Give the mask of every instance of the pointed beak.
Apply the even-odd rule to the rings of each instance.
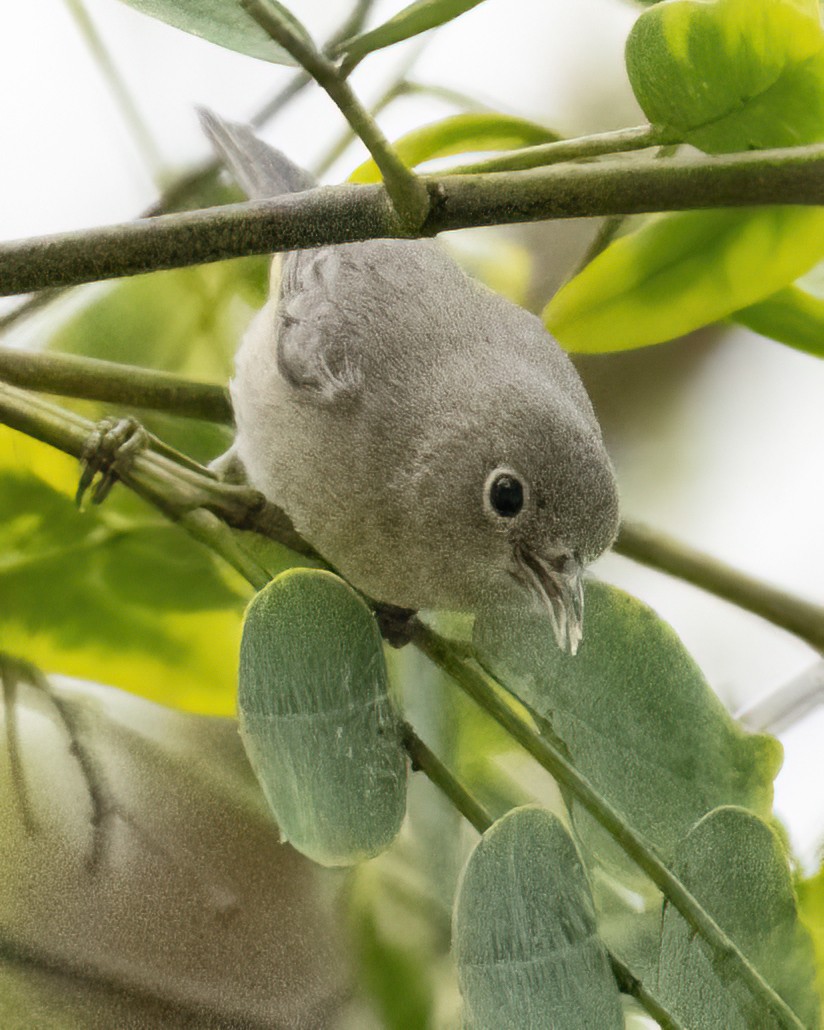
[[[538,597],[548,612],[556,641],[561,649],[572,655],[576,654],[582,637],[584,596],[583,595],[582,566],[568,553],[549,558],[520,547],[515,554],[520,578]]]

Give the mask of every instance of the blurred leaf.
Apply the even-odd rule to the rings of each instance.
[[[603,945],[597,936],[594,909],[584,869],[572,839],[556,817],[535,805],[515,809],[492,825],[470,856],[459,885],[454,911],[453,946],[465,1007],[465,1026],[474,1030],[500,1030],[504,1027],[562,1027],[566,1030],[624,1028],[619,992]]]
[[[80,513],[72,501],[80,468],[74,460],[8,429],[0,428],[0,633],[3,648],[27,655],[44,668],[59,668],[90,679],[107,679],[145,696],[197,711],[226,714],[234,711],[237,654],[243,601],[248,596],[246,583],[178,528],[161,521],[158,515],[122,487],[116,487],[104,506]]]
[[[628,38],[626,52],[627,69],[635,95],[649,120],[669,137],[687,142],[712,154],[770,147],[791,146],[824,139],[824,42],[817,0],[674,0],[644,13],[636,22]]]
[[[303,569],[282,573],[255,596],[246,613],[241,644],[238,701],[241,735],[250,759],[285,840],[290,840],[302,853],[325,865],[349,865],[382,852],[396,837],[405,813],[407,772],[399,718],[389,694],[381,638],[374,616],[361,598],[349,585],[328,571]]]
[[[763,300],[797,278],[819,260],[824,249],[824,208],[793,206],[682,212],[653,217],[639,229],[615,241],[554,296],[542,313],[546,325],[568,351],[601,353],[645,346],[679,336]]]
[[[353,65],[370,53],[404,40],[452,20],[467,11],[480,4],[483,0],[416,0],[385,23],[370,31],[345,41],[336,47],[336,54],[342,56],[345,64]]]
[[[816,975],[819,997],[824,1000],[824,867],[813,877],[796,882],[799,916],[811,937],[816,957]]]
[[[338,882],[281,842],[242,750],[235,721],[185,715],[108,688],[61,678],[50,686],[72,715],[72,735],[45,693],[21,685],[16,713],[30,825],[24,819],[5,744],[5,712],[0,704],[0,1024],[4,1030],[77,1030],[82,1027],[169,1027],[205,1030],[233,1027],[330,1027],[349,990],[346,950],[335,898]],[[84,778],[77,749],[88,756],[94,784]],[[90,787],[105,816],[93,824]],[[102,853],[96,867],[89,862],[97,833]]]
[[[738,808],[726,807],[714,810],[697,823],[676,850],[675,872],[769,983],[792,1008],[806,1028],[819,1026],[819,1003],[813,986],[814,968],[810,939],[798,921],[786,853],[774,830],[751,813]],[[754,1027],[765,1030],[779,1025],[767,1019],[738,978],[731,976],[675,909],[668,906],[663,918],[658,986],[659,999],[686,1025],[697,1030],[749,1030]]]
[[[414,130],[394,142],[393,147],[408,167],[414,167],[432,159],[477,151],[506,150],[549,142],[559,139],[558,135],[538,124],[518,117],[496,113],[468,113],[449,117]],[[349,181],[357,183],[374,183],[382,181],[380,172],[373,160],[369,159],[358,167],[349,177]]]
[[[666,858],[697,819],[720,804],[739,804],[769,818],[772,799],[772,781],[780,764],[781,746],[772,738],[745,733],[730,717],[673,631],[641,602],[606,584],[590,580],[585,585],[585,637],[575,658],[559,650],[544,612],[517,598],[477,617],[475,639],[479,659],[506,685],[551,723],[576,767]]]
[[[134,9],[177,28],[224,47],[257,58],[278,64],[295,65],[294,59],[274,41],[240,5],[236,0],[121,0]],[[293,16],[275,0],[266,0],[304,37],[305,32]]]
[[[265,298],[260,292],[260,261],[220,263],[128,278],[104,289],[54,333],[48,344],[50,349],[174,372],[195,379],[225,383],[231,374],[234,352],[256,306],[262,304]]]
[[[742,324],[756,332],[818,357],[824,357],[824,265],[820,264],[792,285],[771,295],[759,303],[734,313],[733,320]]]

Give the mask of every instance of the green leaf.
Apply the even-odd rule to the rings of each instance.
[[[555,816],[535,805],[513,809],[486,832],[471,855],[462,876],[455,903],[453,926],[453,947],[465,1009],[465,1026],[474,1030],[500,1030],[504,1027],[558,1027],[564,1030],[620,1030],[624,1024],[618,989],[604,948],[596,933],[594,908],[584,868],[572,839]]]
[[[772,338],[797,349],[819,357],[824,357],[824,265],[819,264],[806,275],[790,286],[771,295],[757,304],[734,313],[733,320],[764,336]]]
[[[775,831],[751,813],[736,807],[715,809],[696,824],[676,850],[675,872],[779,995],[790,1005],[806,1028],[819,1026],[811,941],[798,920],[786,853]],[[694,933],[678,912],[670,906],[664,911],[657,995],[684,1025],[700,1030],[747,1030],[777,1026],[755,1007],[752,996],[712,955],[706,943]]]
[[[817,983],[820,998],[824,999],[824,866],[814,876],[796,883],[799,916],[811,937],[816,957]]]
[[[242,740],[283,835],[300,851],[324,865],[349,865],[382,852],[397,835],[405,810],[407,773],[399,717],[389,696],[381,638],[374,617],[358,594],[331,572],[304,569],[284,572],[255,596],[246,613],[241,646],[238,703]]]
[[[649,219],[640,229],[615,241],[554,296],[542,313],[546,325],[568,351],[601,353],[645,346],[673,338],[730,315],[765,298],[792,282],[819,260],[824,249],[824,208],[788,206],[673,213]]]
[[[566,655],[557,647],[546,615],[524,599],[515,599],[477,617],[475,639],[479,659],[508,687],[550,721],[577,768],[666,858],[693,823],[711,809],[723,804],[738,804],[768,818],[771,808],[773,779],[780,763],[781,746],[772,738],[747,734],[732,720],[671,628],[639,601],[604,583],[586,582],[584,636],[577,656]]]
[[[824,139],[824,34],[821,29],[818,2],[810,0],[675,0],[645,12],[636,22],[628,38],[626,52],[627,71],[637,99],[650,121],[668,136],[711,153],[731,152],[768,147],[792,146]]]
[[[528,120],[504,114],[483,112],[454,115],[414,130],[392,143],[394,148],[407,167],[414,167],[432,159],[470,152],[514,149],[559,140],[558,134]],[[349,181],[357,183],[373,183],[381,181],[380,171],[374,161],[369,159],[358,167],[349,177]]]
[[[294,59],[274,41],[241,6],[237,0],[121,0],[134,9],[177,28],[226,48],[257,58],[278,64],[295,65]],[[288,20],[292,27],[304,35],[304,30],[290,13],[274,0],[266,0]]]
[[[228,567],[125,490],[117,486],[103,507],[79,513],[73,499],[80,468],[74,460],[8,429],[0,428],[0,632],[3,648],[24,654],[44,668],[56,668],[91,679],[106,679],[145,696],[191,710],[224,714],[233,712],[236,687],[236,659],[242,607],[249,589]]]
[[[345,66],[352,67],[370,53],[389,46],[446,23],[480,4],[483,0],[416,0],[385,23],[370,31],[344,41],[336,49],[336,54],[342,57]]]

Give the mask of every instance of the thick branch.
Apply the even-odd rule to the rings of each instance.
[[[614,547],[616,552],[693,584],[765,619],[799,637],[820,652],[824,652],[824,606],[809,603],[743,573],[709,556],[671,538],[639,525],[624,523]]]
[[[0,381],[35,391],[89,400],[97,400],[139,408],[165,411],[176,415],[233,425],[233,415],[228,391],[219,385],[193,382],[168,373],[69,354],[0,348]]]
[[[422,178],[431,196],[431,211],[417,235],[426,236],[450,229],[550,219],[767,204],[824,204],[824,144],[805,147],[689,159],[677,156],[653,162],[625,156],[584,165],[564,164],[525,171]],[[373,238],[404,236],[383,186],[376,185],[323,187],[274,199],[161,216],[151,220],[0,244],[0,296],[237,257]]]

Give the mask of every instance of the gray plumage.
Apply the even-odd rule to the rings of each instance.
[[[372,598],[401,607],[473,610],[491,601],[514,576],[546,603],[560,645],[574,652],[580,639],[582,610],[581,568],[609,546],[617,531],[618,511],[614,476],[589,399],[572,364],[537,318],[468,277],[434,240],[381,240],[300,250],[275,259],[269,300],[253,321],[239,349],[231,390],[237,425],[236,450],[253,484],[288,512],[297,528],[335,567]],[[218,152],[253,199],[311,187],[312,180],[278,152],[259,141],[248,127],[225,123],[207,113],[203,123]]]

